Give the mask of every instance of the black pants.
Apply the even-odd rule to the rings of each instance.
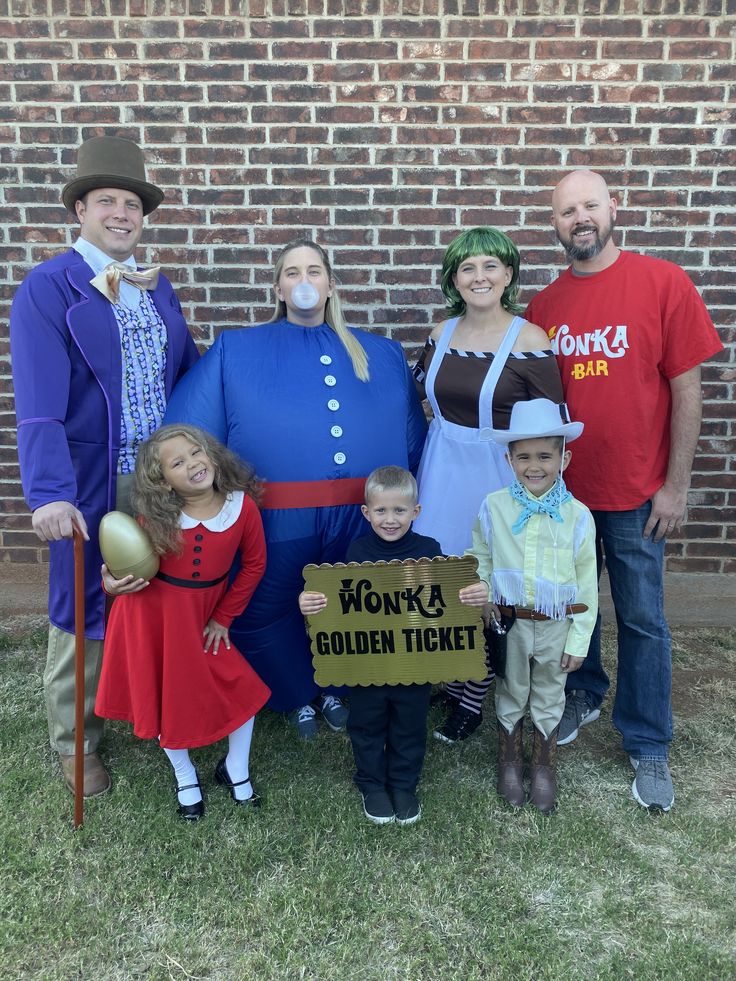
[[[350,694],[350,712],[347,728],[352,744],[356,766],[355,783],[363,794],[378,790],[400,789],[414,793],[420,776],[426,749],[427,721],[431,688],[429,684],[413,685],[354,686]]]

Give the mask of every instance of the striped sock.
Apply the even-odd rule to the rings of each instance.
[[[483,701],[495,676],[493,672],[489,670],[488,674],[483,681],[478,681],[470,680],[461,686],[461,690],[460,703],[461,707],[477,715],[481,714]]]

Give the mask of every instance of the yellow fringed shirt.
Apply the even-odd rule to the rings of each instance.
[[[560,505],[561,524],[544,514],[532,514],[519,535],[510,530],[523,509],[506,488],[488,495],[483,502],[473,530],[471,547],[464,554],[476,556],[479,576],[489,586],[491,602],[533,609],[557,620],[564,619],[566,605],[576,603],[587,604],[587,611],[570,616],[572,622],[565,647],[565,654],[585,658],[597,617],[598,599],[594,520],[588,508],[573,498]]]

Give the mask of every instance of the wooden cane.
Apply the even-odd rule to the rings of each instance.
[[[75,588],[75,776],[74,827],[76,831],[83,823],[84,795],[84,730],[85,708],[85,594],[84,571],[84,537],[75,523],[73,529]]]

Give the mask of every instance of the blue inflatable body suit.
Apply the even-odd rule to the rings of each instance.
[[[362,383],[356,376],[346,350],[330,326],[304,327],[281,320],[273,323],[224,332],[175,389],[168,406],[165,422],[189,422],[210,432],[251,465],[269,490],[285,492],[289,507],[266,506],[262,512],[268,552],[266,573],[245,612],[231,626],[232,639],[273,692],[269,707],[284,712],[309,703],[317,693],[308,638],[297,600],[303,588],[302,568],[308,563],[344,561],[348,545],[367,530],[358,503],[328,503],[340,496],[341,481],[366,478],[375,467],[395,464],[416,472],[426,433],[426,421],[400,344],[382,337],[353,329],[368,357],[370,380]],[[287,486],[303,482],[311,502],[320,497],[320,506],[297,506],[302,489]]]

